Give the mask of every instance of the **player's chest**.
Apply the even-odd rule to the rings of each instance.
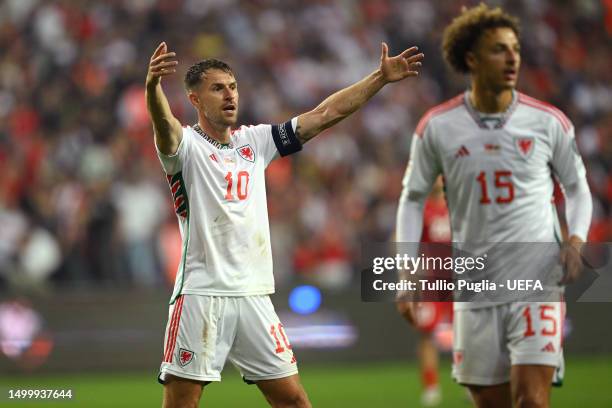
[[[508,168],[519,173],[523,172],[528,173],[543,166],[547,166],[551,158],[551,150],[547,138],[543,135],[536,132],[523,131],[510,129],[477,129],[470,132],[454,132],[439,140],[439,148],[442,164],[446,171],[471,172],[495,168]]]
[[[251,143],[231,144],[227,146],[215,147],[204,142],[196,143],[193,157],[195,160],[195,168],[201,175],[207,178],[224,178],[228,172],[237,172],[244,171],[253,172],[258,166],[258,156],[254,147]]]
[[[251,195],[258,180],[263,179],[263,167],[259,165],[260,158],[252,145],[248,143],[221,149],[204,146],[198,146],[197,154],[194,156],[195,162],[193,167],[194,171],[193,177],[200,189],[207,190],[206,194],[212,197],[217,197],[219,202],[234,203],[244,202]]]

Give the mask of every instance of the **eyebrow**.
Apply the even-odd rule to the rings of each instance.
[[[218,86],[225,86],[226,84],[221,82],[216,82],[218,83],[213,83],[210,85],[211,87]],[[233,85],[237,86],[237,81],[234,81],[226,85],[228,86],[232,86]]]
[[[507,47],[505,46],[512,47],[520,47],[520,43],[518,42],[516,42],[509,44],[505,42],[496,42],[492,45],[495,46],[502,46]]]

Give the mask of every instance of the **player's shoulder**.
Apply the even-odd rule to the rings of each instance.
[[[199,127],[197,123],[193,125],[185,124],[182,125],[182,134],[184,139],[189,140],[197,138],[200,135],[198,131]]]
[[[417,125],[415,132],[416,136],[422,137],[427,127],[432,121],[444,119],[447,116],[452,114],[455,110],[464,106],[464,94],[462,93],[444,102],[429,109],[421,118]]]
[[[517,92],[518,96],[518,103],[521,108],[525,110],[528,115],[535,115],[540,118],[546,118],[552,122],[559,124],[566,133],[573,127],[571,120],[567,117],[563,111],[551,104],[537,99],[520,92]]]
[[[263,133],[270,133],[271,125],[267,124],[260,124],[254,125],[248,124],[250,125],[242,125],[238,128],[231,130],[231,134],[232,138],[236,139],[240,139],[252,137],[257,137]]]

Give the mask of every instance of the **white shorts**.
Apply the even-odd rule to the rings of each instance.
[[[272,304],[269,296],[223,297],[192,295],[181,295],[170,308],[164,343],[164,355],[158,379],[163,384],[169,374],[174,376],[206,382],[221,380],[221,372],[227,359],[239,369],[245,381],[250,382],[287,377],[297,373],[297,365],[290,344]]]
[[[565,303],[559,302],[538,303],[519,302],[490,307],[454,311],[453,329],[454,333],[452,377],[460,384],[473,385],[494,385],[510,382],[510,369],[512,365],[543,365],[556,367],[553,383],[558,386],[562,381],[564,365],[562,347],[563,320],[565,313]]]

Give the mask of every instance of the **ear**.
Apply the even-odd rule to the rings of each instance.
[[[199,104],[199,97],[192,91],[188,91],[188,97],[190,101],[195,108],[198,108]]]
[[[472,71],[476,68],[477,64],[477,59],[475,53],[472,51],[468,51],[465,55],[465,60],[466,64],[470,70],[471,71]]]

